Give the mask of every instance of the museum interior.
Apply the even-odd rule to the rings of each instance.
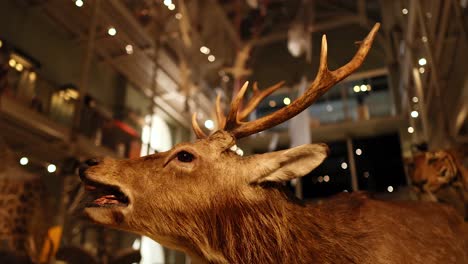
[[[317,204],[331,196],[345,192],[365,191],[382,200],[424,200],[451,204],[466,220],[468,215],[468,45],[468,0],[75,0],[5,0],[0,3],[0,260],[4,263],[191,263],[190,257],[179,251],[164,247],[147,237],[94,224],[83,216],[81,201],[85,191],[77,172],[83,161],[97,157],[132,159],[167,151],[182,142],[195,142],[198,134],[193,129],[193,121],[199,125],[198,130],[208,135],[222,128],[217,108],[228,110],[232,100],[248,80],[246,99],[268,89],[276,92],[267,94],[245,118],[252,121],[293,105],[314,80],[320,66],[322,35],[327,37],[329,70],[337,69],[350,61],[375,23],[381,23],[374,42],[361,67],[333,86],[304,111],[292,119],[239,140],[231,150],[244,157],[311,143],[326,143],[330,150],[324,162],[304,177],[287,182],[286,187],[300,199]]]

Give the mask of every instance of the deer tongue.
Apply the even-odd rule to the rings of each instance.
[[[116,196],[111,194],[112,195],[106,195],[94,200],[93,202],[96,204],[102,205],[109,204],[119,204],[119,201]]]

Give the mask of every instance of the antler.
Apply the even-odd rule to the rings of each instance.
[[[249,113],[253,111],[260,101],[283,85],[280,83],[267,89],[260,93],[255,83],[254,87],[254,96],[249,102],[244,110],[239,112],[239,106],[244,96],[248,86],[248,82],[245,83],[231,103],[231,110],[225,120],[217,99],[217,109],[218,123],[225,124],[223,129],[229,132],[237,139],[242,138],[273,127],[290,119],[309,107],[314,101],[330,89],[334,85],[344,79],[361,66],[370,49],[381,23],[376,23],[368,35],[360,45],[359,49],[350,62],[336,70],[330,71],[327,64],[327,43],[326,36],[323,34],[319,68],[316,78],[305,92],[305,93],[289,105],[271,114],[249,122],[242,122],[243,119],[247,117]],[[207,136],[201,130],[196,122],[196,113],[192,121],[195,132],[199,138]]]
[[[234,100],[231,104],[231,110],[228,116],[228,120],[226,117],[221,106],[221,95],[219,92],[217,96],[215,108],[216,112],[218,127],[219,130],[227,130],[231,127],[235,127],[237,125],[243,120],[254,110],[255,110],[259,103],[265,98],[276,91],[284,85],[284,80],[278,83],[271,86],[264,90],[260,91],[256,82],[254,83],[253,88],[254,93],[246,105],[244,109],[238,110],[240,103],[242,100],[248,85],[248,82],[246,82],[239,92],[237,98],[239,97],[239,102],[234,106]],[[196,120],[196,112],[192,117],[192,126],[194,131],[198,138],[202,138],[206,137],[206,135],[199,126]],[[241,97],[238,96],[242,93]]]

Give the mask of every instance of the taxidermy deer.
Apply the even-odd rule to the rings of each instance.
[[[230,149],[239,139],[267,129],[286,121],[304,110],[331,87],[357,69],[362,63],[369,50],[379,27],[377,23],[350,62],[337,70],[331,71],[327,68],[327,41],[323,36],[318,75],[306,92],[291,104],[267,116],[248,122],[242,122],[261,100],[278,88],[279,84],[263,91],[255,89],[253,97],[241,111],[239,107],[247,88],[246,83],[231,104],[231,109],[227,116],[222,113],[218,97],[217,104],[218,123],[222,129],[207,137],[199,127],[194,113],[193,126],[196,134],[200,139],[193,143],[183,143],[166,152],[128,160],[118,160],[108,159],[87,161],[79,172],[90,197],[83,212],[96,223],[145,235],[168,247],[186,252],[192,259],[206,263],[468,263],[467,228],[462,219],[448,207],[433,203],[388,202],[370,199],[361,193],[341,194],[320,205],[306,204],[287,195],[282,183],[307,174],[321,163],[327,156],[328,148],[323,144],[309,144],[282,151],[244,157],[238,156]]]

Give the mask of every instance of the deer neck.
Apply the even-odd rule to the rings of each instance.
[[[274,263],[278,260],[296,259],[297,255],[309,255],[319,251],[320,243],[311,243],[310,232],[320,235],[321,223],[313,222],[314,218],[310,216],[312,208],[307,207],[287,201],[282,193],[277,193],[275,199],[253,202],[239,201],[235,199],[228,201],[218,202],[224,206],[211,208],[205,212],[201,212],[196,217],[192,217],[192,222],[186,225],[192,230],[186,230],[190,235],[185,235],[182,243],[189,255],[200,256],[211,263]],[[311,250],[316,246],[318,250]],[[308,230],[306,235],[303,231]]]

